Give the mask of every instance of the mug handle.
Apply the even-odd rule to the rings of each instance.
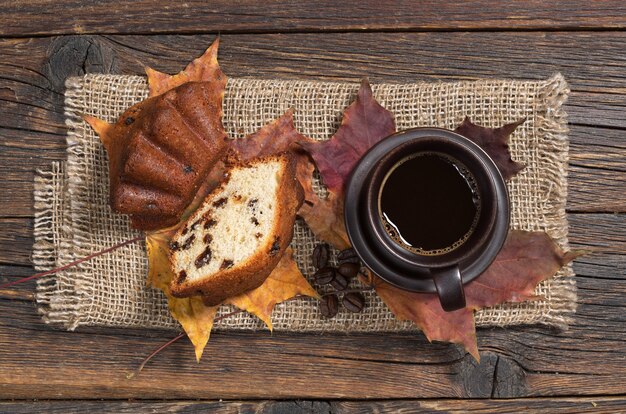
[[[466,303],[462,281],[458,265],[448,267],[434,270],[431,271],[440,301],[442,308],[448,312],[464,308]]]

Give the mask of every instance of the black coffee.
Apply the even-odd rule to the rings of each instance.
[[[397,163],[384,179],[379,199],[379,205],[384,226],[388,234],[398,243],[409,250],[422,255],[439,255],[454,250],[465,242],[475,229],[480,211],[480,199],[475,178],[461,162],[446,155],[434,152],[422,152],[410,156]]]

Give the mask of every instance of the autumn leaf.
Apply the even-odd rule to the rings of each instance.
[[[318,199],[316,203],[310,203],[304,202],[300,209],[299,214],[305,221],[315,236],[319,239],[331,244],[338,250],[342,250],[350,247],[350,242],[346,232],[344,216],[343,217],[344,201],[343,194],[339,195],[330,191],[326,199]]]
[[[308,155],[297,143],[309,140],[295,128],[293,119],[294,112],[292,108],[277,119],[267,124],[257,131],[240,139],[231,139],[227,142],[229,146],[228,157],[243,161],[259,157],[272,155],[284,152],[290,152],[296,159],[296,175],[304,191],[305,200],[314,201],[318,198],[312,187],[312,179],[314,166]],[[222,181],[227,167],[224,160],[220,160],[213,167],[204,184],[204,189],[198,193],[205,196]]]
[[[349,175],[364,153],[384,138],[396,132],[393,114],[381,106],[374,98],[368,80],[364,79],[361,84],[356,99],[344,112],[341,124],[337,131],[332,138],[326,141],[318,141],[312,140],[306,141],[301,144],[312,156],[323,180],[329,190],[338,194],[343,191],[344,184]]]
[[[554,276],[559,269],[581,254],[581,251],[565,252],[544,232],[529,232],[513,230],[509,234],[502,249],[494,261],[485,272],[465,286],[466,308],[452,312],[446,312],[442,309],[437,294],[409,292],[395,287],[378,278],[374,278],[374,285],[377,293],[398,319],[413,321],[424,333],[429,340],[445,341],[460,344],[475,358],[479,360],[473,316],[474,311],[484,307],[491,306],[507,302],[517,302],[536,299],[534,291],[538,283]]]
[[[148,258],[148,284],[163,291],[168,300],[168,306],[173,318],[179,322],[194,346],[197,361],[200,361],[203,351],[209,339],[215,316],[218,306],[209,307],[205,305],[200,297],[178,298],[171,295],[169,285],[175,276],[170,267],[169,260],[169,250],[168,243],[176,229],[172,228],[164,231],[153,232],[146,234],[146,247]]]
[[[499,128],[487,128],[473,124],[467,116],[462,123],[454,131],[471,140],[482,148],[491,158],[497,166],[506,181],[521,171],[525,166],[512,160],[508,144],[510,136],[518,126],[525,122],[525,119],[513,123],[507,124]]]
[[[256,132],[241,139],[236,139],[231,141],[231,148],[237,153],[239,158],[243,160],[249,160],[253,158],[289,151],[296,157],[296,174],[298,179],[304,190],[305,200],[312,202],[317,200],[317,196],[312,187],[312,178],[314,167],[307,154],[296,144],[298,143],[310,140],[295,129],[293,117],[294,112],[291,108],[283,116],[264,126]]]
[[[377,294],[385,303],[398,320],[405,321],[412,321],[425,335],[429,341],[442,341],[462,345],[478,362],[480,358],[477,346],[474,318],[474,309],[466,308],[450,312],[444,311],[436,294],[410,292],[391,285],[379,278],[373,277],[374,285]]]
[[[538,283],[551,277],[562,267],[584,253],[580,251],[573,251],[565,252],[544,232],[529,232],[516,230],[510,232],[504,246],[490,267],[477,278],[468,284],[465,288],[467,306],[475,309],[492,306],[506,302],[519,302],[537,299],[535,295],[535,288]]]
[[[275,305],[282,302],[300,295],[319,298],[318,293],[310,285],[299,269],[293,258],[293,250],[289,247],[285,252],[279,263],[262,285],[257,288],[232,298],[227,299],[225,303],[234,305],[239,308],[257,316],[272,330],[271,315]]]
[[[206,51],[201,56],[190,62],[184,70],[175,75],[169,75],[155,70],[148,67],[145,69],[148,78],[149,92],[149,97],[157,96],[188,82],[210,82],[214,84],[216,89],[218,88],[224,90],[227,80],[227,78],[221,70],[219,66],[217,57],[219,45],[219,36]]]
[[[343,217],[344,197],[344,185],[350,173],[365,152],[384,138],[394,133],[396,128],[393,115],[379,104],[373,96],[371,88],[367,80],[363,80],[359,89],[356,100],[344,111],[342,122],[337,131],[331,139],[326,141],[303,140],[300,145],[308,151],[315,162],[324,183],[327,187],[329,194],[325,200],[314,197],[303,204],[299,213],[313,232],[318,238],[331,244],[338,249],[344,249],[350,246]]]
[[[205,306],[201,296],[185,298],[175,298],[170,291],[170,283],[175,276],[171,269],[169,261],[170,250],[168,245],[177,227],[173,227],[165,230],[146,233],[146,247],[148,258],[148,285],[162,290],[168,299],[168,306],[173,318],[179,322],[194,346],[197,360],[199,361],[210,336],[216,313],[220,305],[214,306]],[[276,304],[297,296],[307,296],[318,298],[317,292],[312,288],[295,263],[292,249],[288,248],[275,269],[260,287],[227,300],[223,303],[232,304],[258,317],[266,323],[270,330],[272,329],[271,314]]]

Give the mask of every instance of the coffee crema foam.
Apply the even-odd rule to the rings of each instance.
[[[462,162],[445,154],[437,152],[419,152],[402,159],[391,168],[383,180],[379,194],[378,203],[381,221],[386,232],[392,240],[402,247],[416,254],[426,256],[434,256],[446,254],[462,246],[470,237],[477,227],[481,210],[481,199],[476,179]],[[455,209],[454,203],[461,207],[461,217],[454,217],[449,213]],[[436,240],[446,245],[433,247],[428,239]],[[449,220],[445,220],[446,214],[450,215]],[[420,213],[423,217],[414,217]],[[459,237],[449,237],[455,234]]]

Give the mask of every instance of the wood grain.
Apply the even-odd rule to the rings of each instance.
[[[84,327],[76,333],[44,325],[33,301],[34,282],[0,290],[0,398],[51,398],[59,401],[0,402],[0,412],[312,412],[626,412],[626,328],[623,298],[626,294],[626,214],[596,214],[626,211],[625,85],[626,3],[616,0],[558,2],[520,1],[425,2],[279,1],[264,3],[190,0],[175,6],[154,0],[86,2],[82,1],[24,0],[0,5],[0,251],[0,283],[33,273],[29,258],[32,239],[32,182],[34,169],[65,157],[63,91],[66,77],[95,72],[141,74],[145,65],[174,73],[205,49],[218,31],[222,33],[220,60],[228,75],[300,79],[356,80],[367,74],[373,83],[471,79],[484,77],[544,79],[554,72],[563,72],[573,89],[565,110],[570,114],[571,155],[568,206],[572,247],[593,251],[575,262],[579,298],[576,319],[566,333],[539,326],[479,330],[480,364],[453,345],[427,342],[422,334],[321,335],[255,332],[214,332],[201,365],[194,364],[192,346],[183,339],[162,353],[137,377],[126,379],[148,353],[176,333],[168,331]],[[174,401],[67,401],[76,398],[170,399]],[[190,398],[213,399],[231,398],[237,401],[175,401]],[[310,401],[281,401],[286,398],[314,399]]]
[[[544,79],[555,72],[562,72],[571,84],[573,91],[567,107],[571,123],[598,126],[626,127],[626,122],[621,115],[626,105],[624,96],[623,69],[626,65],[626,56],[622,52],[626,43],[626,32],[565,33],[559,32],[517,33],[364,33],[239,35],[222,37],[220,60],[222,66],[230,76],[244,76],[355,81],[366,75],[373,82],[410,82],[418,80],[454,80],[492,77]],[[141,73],[146,65],[168,72],[177,72],[193,56],[198,55],[214,39],[212,35],[202,36],[108,36],[102,39],[104,47],[125,57],[116,61],[116,68],[123,73]]]
[[[209,412],[219,414],[224,413],[257,414],[295,414],[326,413],[341,414],[345,413],[360,414],[393,412],[402,413],[473,413],[480,414],[495,413],[504,414],[508,413],[515,414],[522,412],[528,414],[552,412],[570,413],[611,414],[626,410],[626,397],[597,397],[595,398],[533,398],[502,400],[411,400],[353,401],[179,401],[59,401],[11,402],[0,403],[0,411],[21,414],[36,412],[71,414],[126,413],[188,413]]]
[[[33,303],[27,300],[22,292],[29,292],[26,285],[0,295],[0,398],[103,398],[196,398],[468,398],[593,395],[600,391],[606,396],[626,393],[626,365],[610,362],[625,360],[626,316],[624,312],[626,245],[623,238],[626,215],[598,214],[574,214],[570,216],[572,242],[575,247],[596,246],[599,250],[585,258],[582,267],[575,261],[580,307],[569,331],[561,332],[540,326],[499,329],[480,329],[478,333],[481,362],[477,363],[455,346],[439,343],[429,344],[421,334],[321,335],[256,332],[214,332],[201,365],[194,364],[191,346],[186,340],[180,341],[157,357],[141,374],[130,380],[125,379],[152,350],[176,334],[168,331],[101,328],[81,328],[79,332],[67,332],[49,327],[42,323]],[[11,266],[0,267],[1,280],[11,274]],[[28,273],[21,266],[16,277]],[[49,352],[49,343],[55,343],[53,354]]]
[[[259,3],[252,0],[237,1],[236,7],[227,0],[215,0],[209,3],[198,0],[188,0],[176,7],[166,6],[163,2],[150,0],[85,2],[78,0],[24,0],[4,4],[0,14],[0,36],[23,36],[63,34],[116,33],[122,34],[141,33],[218,33],[330,31],[417,30],[554,29],[626,28],[626,7],[619,0],[609,0],[557,2],[527,1],[520,0],[503,2],[480,0],[461,2],[443,2],[428,0],[417,3],[408,0],[375,2],[354,0],[338,2],[329,0],[318,1],[308,0],[295,2],[286,0]]]
[[[0,218],[0,264],[27,265],[31,265],[30,256],[33,240],[33,223],[32,219],[16,218]]]
[[[622,74],[626,59],[622,52],[626,44],[626,32],[573,33],[551,32],[517,33],[484,33],[386,33],[278,34],[222,36],[220,59],[222,66],[229,76],[244,76],[355,81],[366,75],[374,82],[409,82],[419,80],[446,80],[477,79],[483,77],[505,77],[542,79],[559,70],[571,83],[572,95],[567,106],[571,123],[593,126],[626,127],[622,113],[625,106]],[[3,120],[3,127],[63,134],[62,100],[63,84],[66,77],[91,72],[143,74],[145,65],[167,72],[176,72],[205,49],[214,39],[213,35],[190,36],[74,36],[54,38],[0,39],[0,53],[8,58],[0,63],[0,109],[11,116]]]
[[[373,81],[453,80],[493,77],[544,78],[554,71],[563,71],[571,83],[572,95],[566,107],[571,120],[572,162],[568,210],[585,212],[626,212],[626,180],[616,180],[616,174],[623,174],[626,157],[626,148],[622,128],[626,128],[623,111],[626,106],[622,77],[626,59],[621,52],[626,46],[626,33],[601,32],[591,33],[361,33],[223,36],[220,59],[225,70],[232,76],[251,76],[312,79],[354,80],[367,73]],[[0,118],[0,182],[6,191],[0,192],[0,217],[32,217],[32,183],[34,170],[48,165],[49,161],[64,159],[63,85],[66,77],[91,72],[140,74],[146,64],[168,72],[175,72],[213,40],[213,35],[202,36],[75,36],[56,38],[0,39],[0,54],[9,58],[0,62],[0,112],[8,115]],[[538,56],[530,65],[528,56]]]
[[[623,129],[596,128],[579,125],[571,125],[569,134],[570,142],[570,159],[569,166],[567,211],[576,212],[590,212],[599,211],[626,212],[626,137]]]

